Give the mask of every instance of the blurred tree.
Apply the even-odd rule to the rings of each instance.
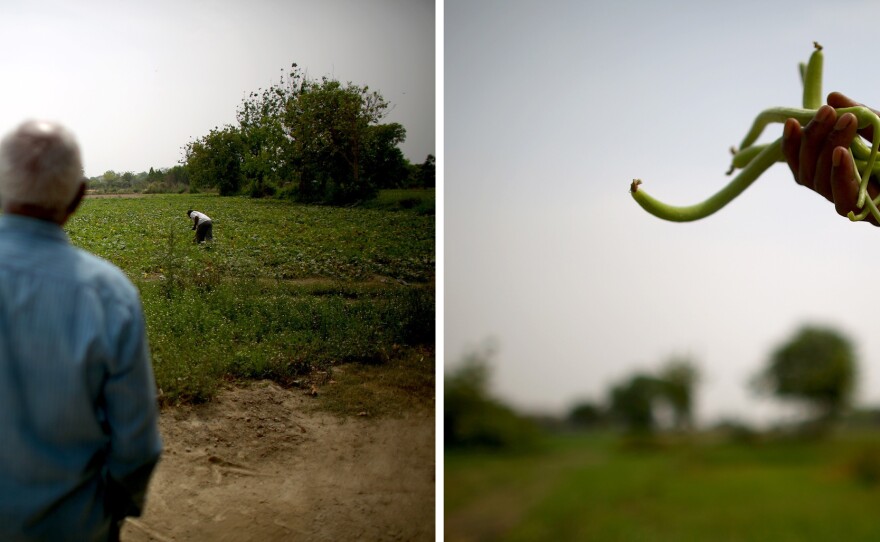
[[[677,429],[690,429],[693,425],[693,408],[695,389],[699,379],[699,372],[694,362],[689,357],[672,357],[661,370],[658,376],[658,389],[660,397],[671,407],[674,418],[673,423]]]
[[[590,402],[581,402],[572,407],[567,417],[567,421],[573,426],[581,428],[594,428],[603,425],[606,421],[606,414],[604,408],[600,405]]]
[[[633,432],[650,432],[655,428],[654,404],[660,391],[661,385],[658,379],[652,376],[643,374],[636,374],[626,381],[612,388],[610,392],[609,407],[611,415]]]
[[[472,353],[466,357],[460,367],[446,377],[444,383],[444,446],[448,448],[485,448],[523,451],[535,448],[538,444],[540,437],[539,429],[533,422],[515,413],[512,409],[491,397],[488,391],[490,372],[488,360],[492,350],[486,350],[482,352]]]
[[[756,377],[754,384],[759,391],[770,393],[784,400],[794,400],[806,404],[815,414],[816,422],[826,424],[836,419],[851,403],[857,376],[857,362],[852,343],[839,332],[828,328],[804,326],[792,338],[772,352],[767,367]]]

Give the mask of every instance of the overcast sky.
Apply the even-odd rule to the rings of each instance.
[[[26,118],[45,118],[64,122],[79,136],[88,177],[108,170],[137,172],[176,165],[182,156],[181,148],[191,139],[205,135],[212,127],[234,122],[236,109],[246,94],[277,82],[282,70],[296,62],[315,80],[325,75],[379,91],[394,107],[384,122],[400,122],[407,130],[407,141],[401,146],[406,157],[416,164],[435,152],[435,6],[433,0],[218,0],[84,1],[40,0],[29,2],[0,2],[0,53],[3,81],[0,91],[0,129],[5,133]]]
[[[755,398],[746,383],[766,363],[770,352],[806,323],[831,326],[849,336],[857,347],[862,377],[858,400],[880,405],[880,292],[876,288],[880,266],[880,229],[839,218],[830,202],[795,184],[784,164],[776,165],[727,208],[701,221],[687,224],[666,223],[643,212],[627,193],[632,178],[641,178],[648,193],[675,204],[700,202],[726,183],[730,146],[738,143],[759,111],[774,106],[801,106],[801,88],[796,65],[809,57],[814,39],[825,47],[825,92],[836,89],[877,108],[880,104],[880,72],[872,67],[880,5],[872,1],[688,2],[517,0],[445,1],[445,354],[447,371],[488,340],[495,342],[493,393],[521,408],[563,412],[579,399],[603,400],[608,387],[637,371],[654,371],[671,355],[692,355],[703,373],[697,408],[701,421],[731,416],[768,421],[781,413],[770,400]],[[774,125],[762,142],[781,136],[781,126]]]

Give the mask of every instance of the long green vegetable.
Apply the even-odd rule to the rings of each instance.
[[[688,206],[675,206],[664,203],[647,194],[641,187],[642,181],[638,179],[632,181],[630,193],[639,205],[650,213],[662,219],[679,222],[694,221],[710,215],[721,209],[740,194],[777,161],[783,161],[781,138],[768,145],[753,145],[769,123],[783,123],[787,118],[795,118],[802,126],[813,119],[822,102],[822,81],[823,59],[822,48],[818,43],[814,43],[815,48],[806,66],[800,65],[803,82],[803,109],[780,107],[768,109],[759,114],[740,145],[740,150],[734,153],[730,173],[737,169],[741,169],[740,173],[723,188],[703,202]],[[858,128],[873,127],[876,135],[870,149],[860,137],[854,138],[851,148],[860,187],[857,204],[861,210],[860,214],[849,213],[849,218],[854,221],[865,219],[870,212],[880,223],[880,196],[873,200],[867,198],[867,186],[872,173],[880,175],[880,163],[876,162],[880,147],[880,117],[871,109],[864,107],[837,108],[837,114],[851,113],[858,119]]]

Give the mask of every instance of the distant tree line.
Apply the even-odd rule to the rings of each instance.
[[[102,174],[88,179],[88,189],[95,193],[182,193],[191,191],[189,176],[187,169],[181,164],[170,168],[158,169],[151,168],[147,171],[138,173],[130,172],[118,172],[109,170]]]
[[[421,164],[411,164],[398,146],[406,140],[406,129],[399,123],[380,124],[391,106],[378,92],[351,83],[343,84],[333,79],[312,80],[294,63],[285,78],[284,72],[277,83],[249,94],[236,110],[236,123],[211,129],[208,133],[185,144],[181,165],[139,173],[110,171],[89,179],[89,188],[96,192],[178,192],[217,191],[221,195],[276,196],[312,203],[349,204],[372,199],[381,188],[433,188],[435,184],[435,157],[429,154]]]
[[[857,375],[857,362],[852,342],[838,331],[827,327],[804,326],[772,352],[764,367],[751,381],[751,389],[759,395],[772,396],[782,401],[798,404],[806,415],[804,427],[812,431],[824,432],[840,419],[851,408]],[[696,363],[688,358],[679,357],[670,360],[658,374],[637,373],[612,386],[606,404],[582,403],[572,408],[568,418],[572,423],[582,426],[616,424],[635,432],[650,432],[658,427],[661,417],[666,414],[666,426],[678,429],[688,429],[692,426],[695,389],[700,379]]]
[[[751,381],[751,389],[757,393],[801,405],[807,417],[801,428],[813,434],[822,434],[841,420],[867,417],[880,423],[880,410],[852,409],[857,375],[857,360],[852,342],[842,333],[827,327],[805,326],[771,352],[765,366]],[[617,428],[636,434],[652,433],[661,427],[685,432],[694,428],[695,397],[700,375],[697,362],[688,356],[676,356],[667,360],[657,372],[637,372],[612,385],[603,401],[580,401],[566,415],[565,426],[574,429]],[[491,396],[488,390],[488,356],[474,354],[456,371],[446,377],[444,404],[445,443],[447,447],[470,447],[523,448],[525,443],[534,448],[536,424],[533,419],[518,413]]]

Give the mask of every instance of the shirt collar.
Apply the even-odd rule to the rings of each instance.
[[[21,215],[9,214],[5,214],[0,217],[0,234],[11,233],[11,232],[22,233],[35,236],[44,237],[66,242],[70,240],[61,226],[53,222],[38,219]]]

